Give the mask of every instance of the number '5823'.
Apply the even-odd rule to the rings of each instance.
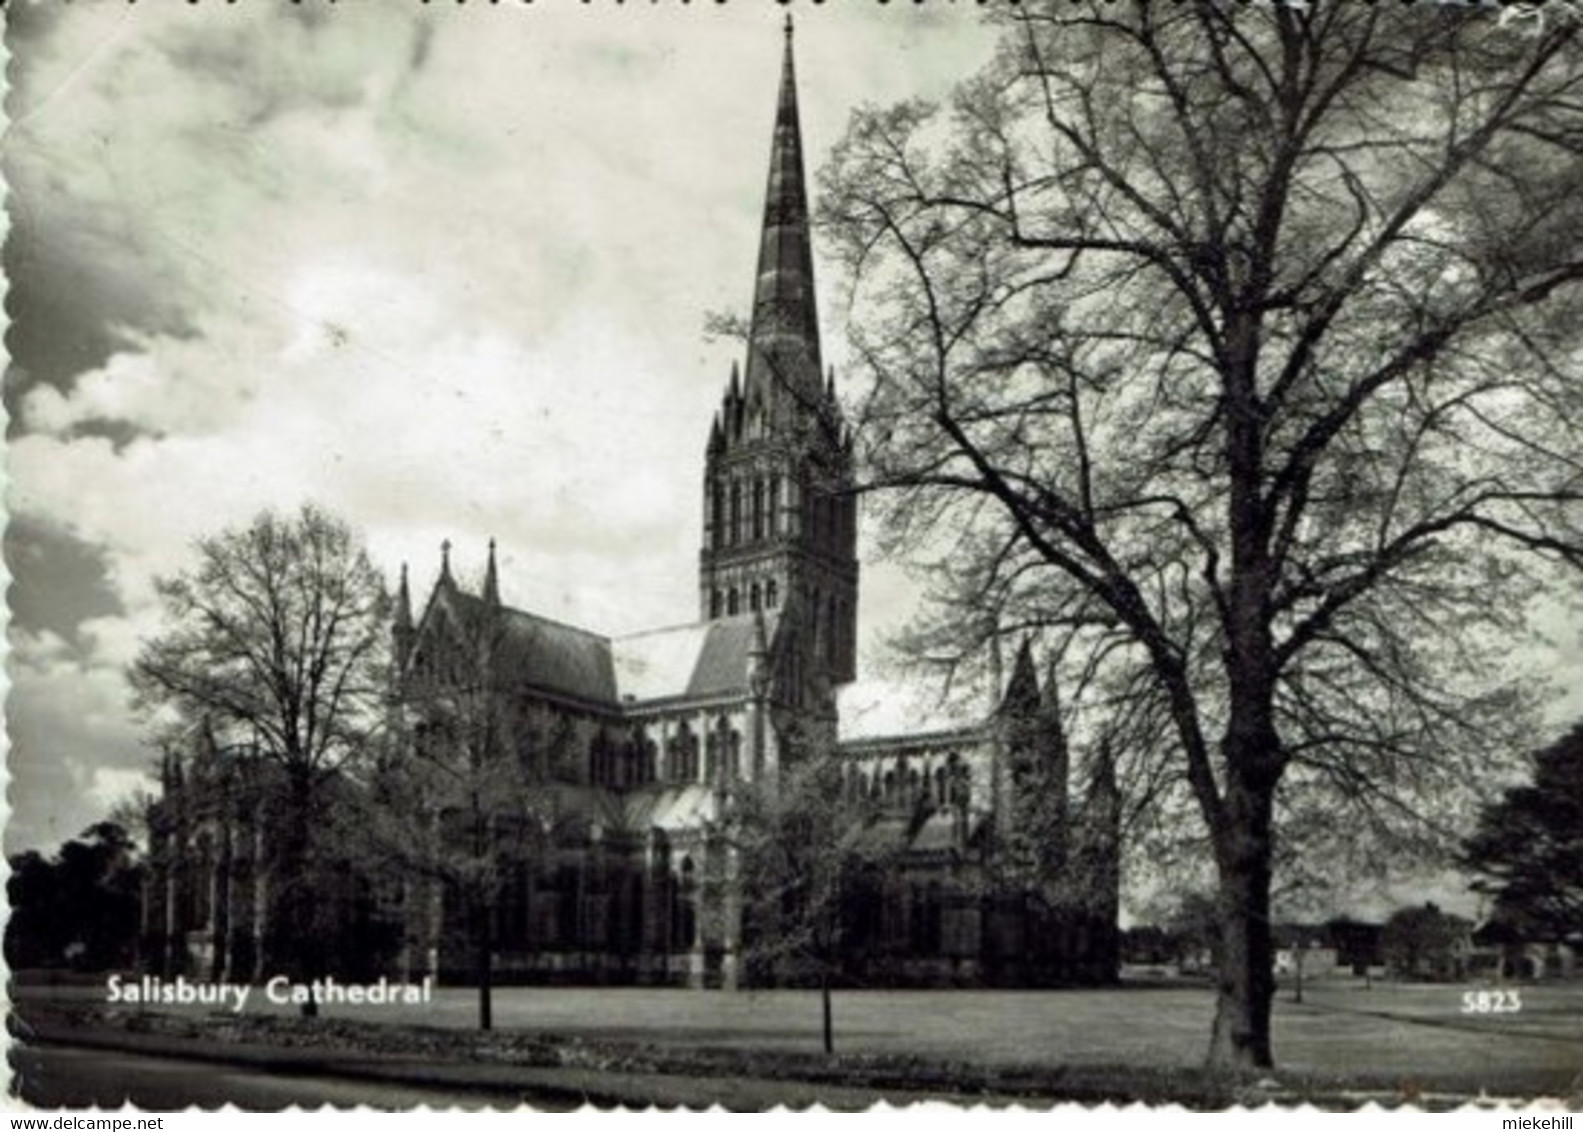
[[[1483,990],[1463,992],[1461,1012],[1465,1014],[1505,1014],[1516,1013],[1522,1010],[1522,1001],[1518,990]]]

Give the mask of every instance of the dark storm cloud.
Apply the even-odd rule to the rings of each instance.
[[[123,608],[109,586],[104,550],[79,540],[57,526],[23,516],[10,519],[4,534],[4,556],[13,580],[7,592],[14,627],[31,631],[51,631],[70,642],[82,622],[89,618],[120,614]]]
[[[366,68],[324,48],[327,22],[288,5],[266,21],[272,30],[261,38],[257,22],[223,12],[179,22],[163,37],[114,36],[114,21],[106,15],[97,47],[65,58],[46,49],[69,17],[64,5],[26,4],[12,9],[7,38],[13,53],[8,111],[16,122],[0,162],[10,190],[11,229],[0,259],[11,285],[5,304],[11,322],[6,341],[12,363],[3,388],[13,438],[27,426],[18,413],[24,395],[42,383],[68,392],[77,376],[98,368],[136,336],[189,337],[214,271],[169,223],[150,224],[142,194],[155,191],[179,228],[182,216],[169,177],[154,190],[142,179],[142,159],[157,163],[162,154],[132,152],[125,131],[154,106],[122,95],[139,61],[162,57],[181,74],[185,106],[197,109],[171,130],[196,152],[209,152],[212,167],[240,175],[249,167],[270,165],[270,158],[249,148],[267,123],[298,113],[313,115],[353,108],[365,99]],[[82,130],[106,106],[126,108]],[[427,53],[426,32],[421,32],[416,57]]]
[[[243,28],[217,35],[212,29],[196,25],[162,46],[163,53],[176,67],[201,83],[218,88],[235,119],[233,125],[249,129],[260,127],[277,117],[304,108],[327,111],[352,107],[362,101],[361,75],[354,70],[314,69],[279,65],[297,52],[289,48],[267,55],[261,53]],[[293,20],[293,40],[304,40],[313,34],[311,26]],[[301,42],[300,52],[311,51],[311,43]]]
[[[40,178],[13,149],[3,167],[12,192],[13,223],[0,258],[10,285],[5,304],[10,323],[5,340],[12,362],[5,381],[5,402],[13,435],[22,427],[17,408],[27,391],[41,383],[67,390],[75,376],[100,366],[115,352],[128,344],[128,331],[182,336],[191,330],[176,294],[151,284],[138,258],[120,255],[87,207],[60,196],[45,211],[28,208],[29,199],[51,192],[47,178]]]
[[[75,193],[76,175],[28,130],[26,117],[54,99],[64,104],[53,111],[69,111],[70,92],[55,79],[47,80],[33,64],[38,48],[67,16],[66,7],[52,4],[25,4],[9,7],[6,34],[11,60],[7,113],[19,124],[7,140],[0,166],[9,187],[10,227],[0,259],[9,283],[5,306],[10,323],[5,339],[12,364],[6,373],[4,393],[12,436],[20,427],[16,414],[21,396],[40,382],[66,390],[74,376],[97,367],[125,343],[126,329],[180,335],[190,331],[179,299],[162,280],[151,279],[136,256],[126,254],[135,240],[115,232],[113,217]]]
[[[5,25],[5,39],[14,62],[26,57],[32,46],[42,41],[51,34],[64,17],[64,5],[44,3],[21,3],[8,7]],[[15,109],[7,98],[8,110]]]

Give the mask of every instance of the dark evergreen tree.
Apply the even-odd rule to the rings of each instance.
[[[1397,976],[1412,979],[1459,978],[1463,971],[1460,947],[1467,942],[1472,925],[1464,918],[1446,913],[1432,902],[1419,906],[1399,909],[1387,919],[1382,936],[1382,946],[1387,964]]]
[[[6,959],[13,969],[36,967],[99,971],[132,965],[135,959],[140,910],[139,891],[142,873],[136,850],[125,829],[110,821],[92,825],[78,838],[65,843],[52,860],[33,850],[12,856],[7,891],[11,911],[6,930]]]
[[[1481,875],[1472,887],[1495,898],[1495,917],[1521,934],[1558,941],[1583,931],[1583,727],[1581,723],[1551,746],[1533,755],[1533,781],[1508,790],[1482,812],[1476,832],[1464,844],[1462,864]]]

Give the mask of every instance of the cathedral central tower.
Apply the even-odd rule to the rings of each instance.
[[[799,651],[822,670],[832,686],[855,678],[857,593],[856,518],[850,438],[835,397],[833,379],[822,367],[790,22],[788,18],[745,367],[734,366],[707,444],[704,492],[704,543],[701,553],[701,617],[710,620],[760,611],[776,612],[797,639]]]

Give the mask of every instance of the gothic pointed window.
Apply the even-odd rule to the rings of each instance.
[[[761,609],[762,591],[759,583],[756,582],[752,584],[750,591],[750,611],[757,612]]]
[[[780,502],[780,476],[776,475],[771,477],[768,487],[767,518],[768,532],[771,537],[775,537],[778,533]]]
[[[739,611],[739,597],[737,588],[733,587],[728,591],[727,604],[727,609],[728,615],[735,616]]]
[[[734,480],[730,487],[730,510],[729,545],[738,545],[742,540],[742,490],[740,482]]]
[[[679,784],[693,783],[697,780],[699,767],[699,740],[685,721],[680,724],[675,739],[676,761],[674,781]]]
[[[965,810],[971,802],[971,782],[967,767],[963,765],[956,754],[951,754],[949,762],[950,767],[949,774],[953,802]]]
[[[752,514],[752,538],[756,541],[762,540],[765,536],[765,486],[762,478],[755,478],[753,485]]]

